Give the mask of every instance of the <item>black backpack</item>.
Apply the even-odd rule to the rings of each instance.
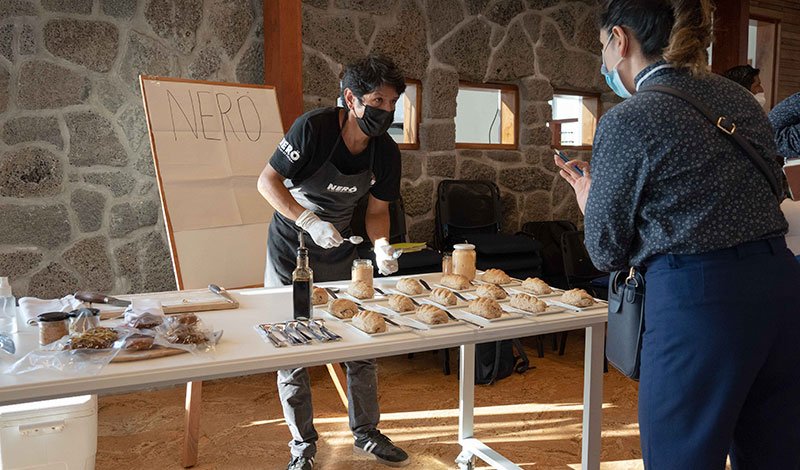
[[[510,375],[514,372],[523,373],[531,367],[522,345],[519,339],[512,339],[479,344],[476,345],[475,354],[475,384],[491,384]],[[515,349],[519,355],[515,355]]]

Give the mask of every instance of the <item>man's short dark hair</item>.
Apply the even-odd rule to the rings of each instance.
[[[405,91],[406,86],[404,76],[398,67],[387,57],[379,55],[372,55],[348,65],[344,69],[341,86],[341,100],[345,104],[344,91],[348,87],[360,101],[364,95],[375,91],[383,85],[393,86],[399,95]]]
[[[739,65],[741,66],[736,66],[724,72],[723,76],[738,83],[749,90],[750,90],[756,78],[759,74],[761,70],[748,65]]]

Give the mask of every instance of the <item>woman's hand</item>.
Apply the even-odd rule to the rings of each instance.
[[[557,156],[554,156],[555,165],[560,168],[560,176],[566,180],[572,187],[576,194],[577,202],[582,213],[585,213],[585,209],[591,183],[590,164],[579,160],[572,160],[565,162]],[[583,172],[583,176],[575,169],[577,168]]]

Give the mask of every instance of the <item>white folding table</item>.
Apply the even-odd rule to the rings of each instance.
[[[607,310],[603,308],[588,311],[547,315],[496,322],[480,330],[467,324],[419,332],[413,331],[377,337],[368,337],[335,320],[328,321],[327,326],[343,337],[342,341],[281,348],[276,348],[264,341],[254,328],[256,324],[288,320],[291,316],[291,292],[289,288],[272,289],[247,289],[230,291],[240,304],[239,309],[202,312],[197,315],[216,330],[223,329],[225,334],[213,353],[197,356],[186,354],[144,361],[108,364],[98,375],[69,376],[51,371],[15,375],[3,374],[0,378],[0,405],[86,394],[98,394],[133,391],[152,387],[261,373],[287,368],[311,366],[460,346],[460,370],[459,441],[463,449],[456,461],[462,469],[472,468],[475,456],[497,468],[514,469],[520,468],[481,442],[473,433],[474,401],[474,344],[584,328],[586,332],[584,375],[584,403],[582,440],[582,469],[599,469],[600,448],[604,337]],[[37,346],[36,328],[30,328],[17,335],[18,347],[17,359]],[[13,358],[0,356],[0,367],[4,368],[12,363]],[[395,282],[389,278],[376,280],[376,285],[389,285]]]

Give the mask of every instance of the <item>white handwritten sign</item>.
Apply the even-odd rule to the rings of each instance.
[[[260,285],[263,281],[267,229],[273,210],[256,190],[257,178],[283,136],[275,89],[271,87],[207,82],[142,76],[141,83],[160,192],[169,234],[179,288],[200,288],[212,283],[233,287]]]

